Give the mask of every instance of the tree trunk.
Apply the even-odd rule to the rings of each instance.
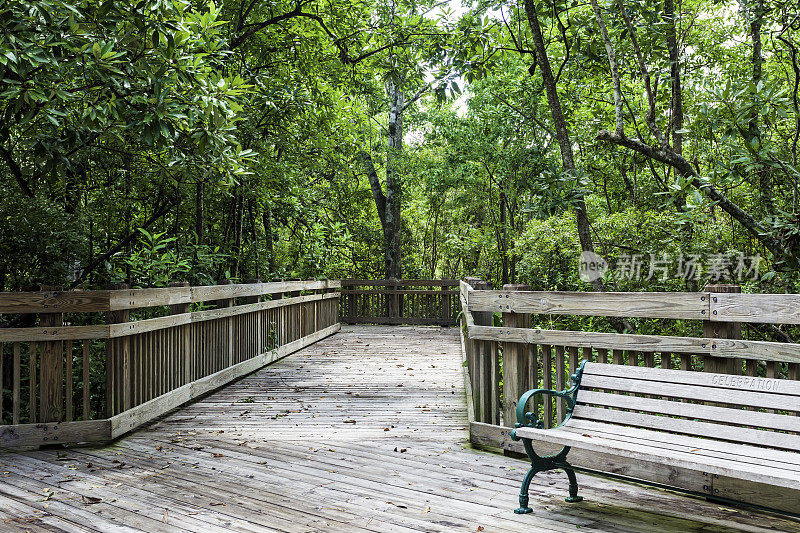
[[[382,228],[385,234],[386,218],[386,200],[381,183],[370,154],[363,150],[359,152],[359,156],[367,174],[376,208]]]
[[[671,131],[673,151],[678,155],[682,155],[684,119],[682,100],[682,91],[680,67],[680,58],[677,37],[677,22],[673,0],[664,0],[664,12],[663,17],[667,26],[667,45],[670,64],[671,92],[671,118],[672,124]],[[686,211],[686,193],[682,191],[675,196],[674,201],[677,211]],[[690,242],[693,232],[693,226],[688,224],[688,231],[683,232],[685,242]]]
[[[402,79],[389,81],[388,88],[390,103],[388,130],[388,144],[386,168],[385,223],[384,229],[385,243],[385,278],[402,278],[402,259],[401,255],[402,237],[401,211],[402,193],[402,181],[397,168],[399,158],[403,148],[403,113],[405,97],[402,88]]]
[[[755,92],[748,122],[747,139],[757,164],[755,168],[757,173],[756,179],[760,197],[760,201],[769,216],[775,213],[771,180],[772,176],[768,168],[761,164],[760,154],[762,141],[759,122],[759,112],[758,97]],[[751,42],[751,54],[752,82],[756,91],[763,78],[762,66],[764,61],[762,53],[762,41],[761,34],[765,9],[763,0],[743,0],[743,10],[746,20],[749,24],[749,35]],[[752,5],[747,5],[748,1],[752,1]]]
[[[548,102],[552,115],[556,136],[560,149],[563,171],[572,175],[578,179],[569,132],[564,118],[560,101],[557,91],[555,79],[553,75],[543,38],[534,0],[524,0],[526,14],[532,32],[536,53],[537,62],[542,76]],[[579,193],[575,203],[577,229],[581,248],[583,252],[594,252],[591,230],[586,210],[585,201],[583,195]],[[601,291],[605,290],[602,278],[591,282],[594,290]]]
[[[672,92],[671,105],[672,134],[673,150],[678,154],[682,154],[683,129],[684,121],[682,102],[682,94],[680,72],[679,54],[677,41],[676,18],[673,0],[664,0],[664,13],[663,17],[667,25],[667,43],[670,65],[670,72]]]
[[[501,190],[499,194],[500,222],[500,239],[499,239],[501,258],[501,279],[503,285],[509,284],[508,240],[508,230],[506,205],[507,203],[505,192]]]

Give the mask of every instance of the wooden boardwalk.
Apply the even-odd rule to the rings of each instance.
[[[565,504],[566,480],[561,473],[539,475],[530,489],[534,514],[515,516],[516,494],[527,464],[521,461],[469,448],[459,339],[456,329],[350,326],[338,334],[251,375],[194,404],[173,413],[108,447],[0,454],[0,531],[288,531],[488,531],[799,531],[800,524],[775,516],[734,509],[662,490],[579,474],[584,503]]]

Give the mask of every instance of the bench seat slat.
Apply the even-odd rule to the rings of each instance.
[[[583,377],[596,376],[604,376],[612,378],[623,378],[683,385],[694,385],[715,390],[720,390],[769,394],[776,397],[797,396],[796,402],[800,403],[800,381],[721,374],[706,372],[693,372],[682,370],[615,365],[587,362],[584,369]]]
[[[672,433],[680,433],[690,435],[707,436],[715,439],[761,446],[791,450],[800,450],[800,436],[791,434],[725,425],[699,421],[616,410],[579,405],[574,410],[573,417],[664,431]]]
[[[777,408],[789,411],[800,411],[800,397],[784,396],[760,392],[734,390],[704,386],[668,383],[643,380],[635,378],[610,377],[594,375],[584,375],[581,382],[581,388],[595,388],[607,390],[695,400],[769,409]]]
[[[760,412],[750,412],[739,409],[681,402],[585,390],[581,390],[577,399],[579,404],[629,409],[651,413],[686,417],[716,422],[727,423],[785,431],[800,432],[800,417],[794,417],[777,414]]]
[[[739,461],[714,458],[675,450],[666,455],[663,448],[638,444],[634,444],[598,434],[592,435],[578,432],[566,431],[562,428],[542,429],[523,427],[516,430],[518,436],[597,452],[610,452],[633,459],[657,463],[697,471],[703,471],[745,480],[796,489],[800,486],[800,472],[795,472],[784,469],[758,465],[744,464]],[[753,447],[755,454],[759,448]]]
[[[760,448],[756,451],[752,446],[687,436],[631,427],[622,428],[616,425],[585,420],[571,419],[568,424],[562,426],[562,430],[575,432],[583,434],[603,434],[616,439],[637,442],[670,450],[674,449],[693,452],[697,454],[780,468],[800,472],[800,454],[779,450]]]

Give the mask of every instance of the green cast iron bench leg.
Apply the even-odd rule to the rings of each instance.
[[[540,472],[558,469],[564,470],[568,477],[569,483],[569,496],[564,500],[569,503],[575,503],[584,500],[578,493],[579,488],[574,470],[570,464],[566,461],[566,457],[569,452],[570,448],[566,446],[557,454],[546,456],[539,456],[533,449],[530,439],[521,439],[528,455],[531,460],[531,467],[526,474],[523,480],[519,497],[519,501],[520,507],[513,511],[517,514],[522,514],[531,513],[532,509],[528,506],[529,500],[529,487],[535,475]]]
[[[566,472],[569,482],[569,495],[565,501],[569,503],[574,503],[582,501],[582,497],[578,495],[578,485],[574,469],[566,460],[570,447],[565,445],[557,454],[540,456],[534,451],[531,439],[518,437],[513,430],[511,436],[513,440],[522,440],[526,452],[531,461],[531,467],[524,477],[519,497],[520,507],[513,511],[518,514],[525,514],[533,511],[529,506],[529,487],[535,475],[539,472],[560,469]],[[528,391],[521,396],[517,405],[517,417],[518,421],[515,427],[535,427],[541,429],[543,425],[542,421],[534,421],[535,413],[525,412],[525,407],[531,398],[538,395],[546,395],[564,399],[567,404],[567,414],[565,421],[570,417],[575,406],[575,401],[585,363],[585,361],[571,377],[574,384],[572,388],[562,391],[555,391],[543,389],[537,389]]]

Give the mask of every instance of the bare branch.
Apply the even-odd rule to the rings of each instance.
[[[602,13],[596,0],[591,0],[591,4],[603,39],[608,58],[613,87],[613,95],[615,111],[615,134],[619,136],[624,136],[624,125],[623,108],[620,81],[615,52],[607,31],[607,27]]]

